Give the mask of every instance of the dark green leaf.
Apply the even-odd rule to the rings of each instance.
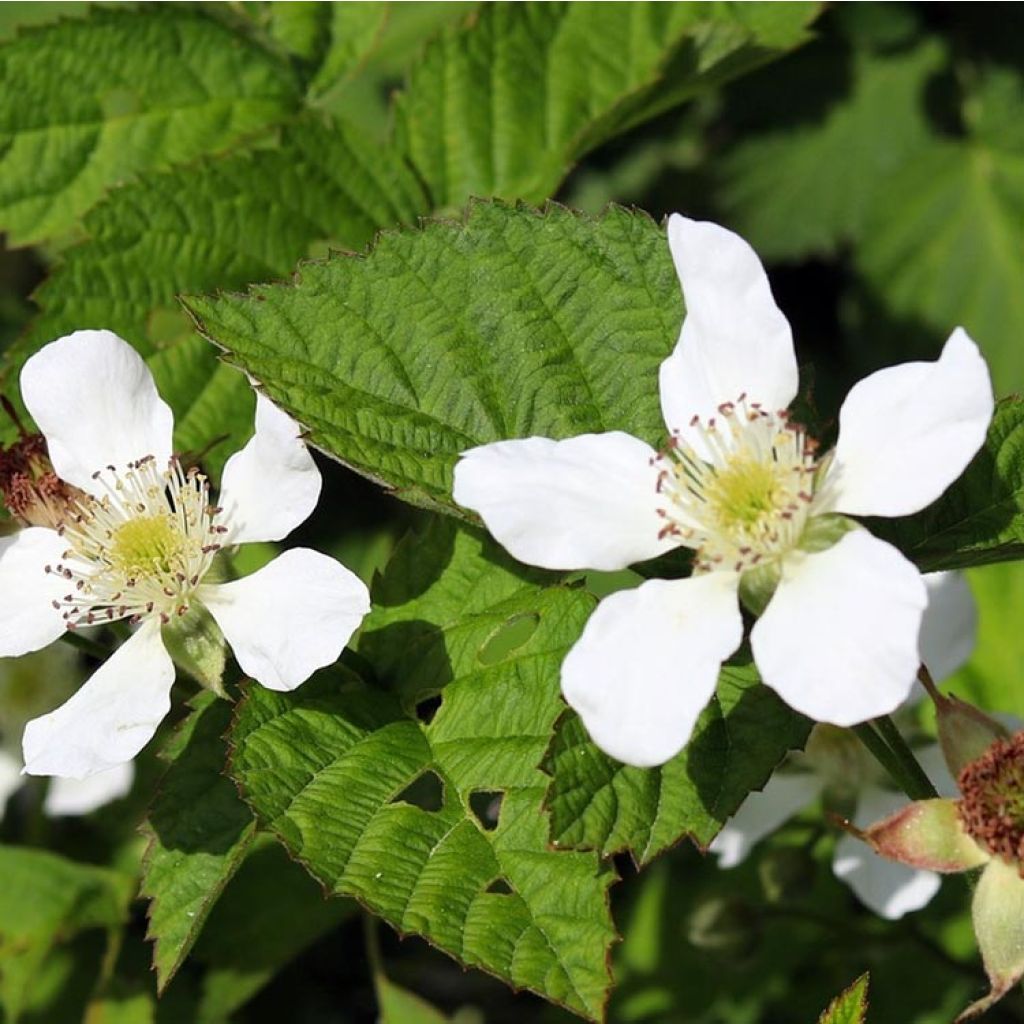
[[[222,774],[226,753],[222,737],[230,723],[232,705],[205,692],[194,701],[194,710],[170,741],[163,756],[171,762],[153,804],[145,828],[150,840],[145,861],[141,892],[150,902],[148,937],[155,941],[153,961],[160,989],[165,987],[187,956],[220,892],[237,870],[256,832],[251,812],[241,800],[231,780]]]

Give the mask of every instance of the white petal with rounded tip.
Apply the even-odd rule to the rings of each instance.
[[[657,453],[643,441],[622,432],[583,435],[558,441],[538,437],[492,443],[466,451],[455,468],[453,498],[461,505],[479,513],[491,534],[518,560],[549,569],[617,570],[658,555],[679,545],[674,540],[658,538],[664,522],[657,514],[659,468],[651,462]]]
[[[199,587],[197,595],[216,620],[243,671],[269,689],[284,691],[295,689],[317,669],[334,662],[370,608],[369,593],[360,579],[332,558],[310,549],[298,548],[283,552],[260,570],[234,582]]]
[[[717,855],[719,867],[730,868],[742,862],[758,842],[775,831],[797,813],[816,799],[821,791],[824,782],[812,773],[791,773],[776,771],[760,792],[752,792],[725,825],[708,848]]]
[[[696,720],[714,693],[721,663],[734,652],[742,640],[743,626],[738,604],[738,575],[724,572],[672,581],[650,580],[633,590],[618,592],[604,599],[590,618],[582,635],[563,661],[561,679],[564,698],[579,713],[594,742],[609,755],[630,765],[648,767],[662,764],[678,753],[689,740]]]
[[[126,795],[131,789],[135,773],[134,763],[130,761],[82,779],[54,778],[50,783],[43,806],[44,813],[53,817],[65,815],[83,815]]]
[[[863,842],[850,835],[844,835],[837,844],[833,860],[833,872],[848,885],[862,903],[884,919],[895,920],[926,905],[941,887],[941,878],[933,872],[916,869],[880,857]],[[868,786],[862,793],[854,821],[858,828],[864,828],[886,817],[907,803],[905,796]]]
[[[924,575],[929,601],[923,618],[919,641],[921,659],[936,682],[949,677],[969,659],[976,645],[978,621],[977,607],[965,576],[958,572],[938,572]]]
[[[170,709],[170,691],[175,675],[174,666],[163,644],[158,621],[149,620],[113,654],[71,698],[53,712],[30,721],[25,728],[23,746],[26,773],[80,779],[108,770],[133,759],[152,737],[158,725]]]
[[[955,329],[936,362],[911,362],[880,370],[854,385],[840,409],[838,441],[824,489],[824,507],[854,515],[904,516],[929,506],[961,475],[982,444],[994,409],[993,391],[987,366],[977,347],[962,328]]]
[[[22,785],[21,762],[5,751],[0,750],[0,821],[4,816],[6,803],[16,790]]]
[[[264,396],[257,392],[254,435],[243,449],[231,456],[225,465],[218,503],[223,510],[222,520],[229,528],[225,544],[281,540],[308,518],[315,508],[321,492],[321,475],[300,435],[299,425]]]
[[[798,371],[789,323],[775,304],[766,274],[755,252],[741,237],[711,222],[697,222],[673,213],[668,224],[669,245],[684,294],[686,313],[676,349],[660,368],[660,389],[663,414],[669,430],[677,430],[702,456],[706,455],[700,435],[693,432],[689,422],[695,415],[706,421],[725,402],[736,402],[740,395],[772,412],[787,409],[798,391]]]
[[[0,540],[0,657],[13,657],[41,649],[60,637],[66,629],[61,613],[53,607],[52,601],[61,600],[71,585],[53,572],[47,574],[46,565],[55,566],[61,561],[68,544],[55,531],[41,527],[29,527]]]
[[[795,709],[817,721],[849,726],[893,711],[909,694],[918,669],[918,634],[927,599],[925,586],[917,569],[893,547],[860,529],[846,534],[835,546],[815,554],[795,553],[785,560],[778,588],[751,633],[752,651],[763,681]]]
[[[172,453],[173,413],[160,397],[147,364],[129,344],[110,331],[81,330],[48,344],[26,362],[20,377],[23,402],[46,438],[50,459],[59,477],[92,494],[105,493],[92,478],[95,472],[111,464],[120,469],[149,454],[163,467]]]

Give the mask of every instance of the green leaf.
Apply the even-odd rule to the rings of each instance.
[[[962,568],[1024,558],[1024,401],[1013,396],[998,403],[983,447],[964,473],[935,503],[916,515],[900,520],[876,520],[870,525],[873,532],[893,542],[926,572]]]
[[[747,131],[712,167],[725,223],[743,235],[764,260],[785,259],[833,251],[839,244],[861,239],[866,221],[895,172],[929,145],[932,137],[925,111],[925,91],[930,77],[944,65],[944,46],[928,38],[912,49],[877,53],[858,49],[849,54],[821,44],[802,51],[781,68],[745,81],[738,92],[741,102],[755,88],[789,111],[793,100],[820,106],[823,87],[848,63],[849,88],[828,105],[823,113],[787,126],[765,116],[757,125],[762,131]]]
[[[683,306],[664,233],[646,216],[612,208],[596,220],[553,206],[541,214],[529,209],[480,202],[471,206],[464,223],[434,222],[419,231],[383,234],[365,258],[341,256],[304,267],[295,285],[254,288],[249,295],[187,299],[200,330],[264,385],[270,396],[308,428],[311,441],[363,474],[399,490],[399,496],[467,517],[451,500],[451,470],[461,450],[503,438],[531,436],[566,437],[590,431],[623,429],[657,444],[664,433],[657,392],[657,369],[677,338]]]
[[[578,158],[609,138],[803,42],[807,25],[819,13],[817,4],[610,4],[582,3],[486,4],[467,25],[452,29],[430,44],[396,105],[399,137],[429,188],[438,208],[458,206],[474,195],[540,201],[550,196]]]
[[[330,41],[325,55],[311,85],[313,95],[322,94],[356,72],[360,65],[374,49],[381,37],[388,19],[390,4],[381,2],[352,3],[334,3],[322,5],[328,9]]]
[[[450,1019],[420,997],[400,987],[382,975],[376,978],[376,990],[378,1002],[379,1024],[449,1024]]]
[[[750,662],[723,667],[715,699],[701,715],[692,739],[682,753],[660,768],[644,770],[621,764],[601,752],[590,740],[578,716],[569,713],[560,724],[545,766],[552,778],[546,801],[551,815],[552,841],[561,847],[597,849],[603,856],[628,850],[638,865],[645,864],[686,836],[705,849],[751,791],[761,788],[789,750],[802,747],[811,724],[788,708],[772,691],[761,685]]]
[[[297,260],[333,242],[353,247],[364,245],[381,225],[413,220],[425,202],[417,183],[395,156],[367,141],[356,131],[322,116],[308,116],[283,131],[279,148],[239,154],[192,168],[151,175],[112,194],[85,218],[89,241],[69,249],[35,297],[43,310],[27,336],[5,354],[0,369],[7,394],[17,394],[13,383],[25,360],[46,342],[84,326],[101,325],[117,332],[149,357],[159,388],[176,412],[178,447],[198,451],[219,435],[227,435],[210,459],[215,473],[251,432],[254,399],[243,375],[217,363],[215,350],[193,334],[174,297],[181,292],[210,290],[288,275]],[[13,440],[13,424],[2,424],[0,441]]]
[[[133,889],[133,878],[107,870],[73,862],[41,850],[0,846],[0,968],[0,1005],[5,1020],[13,1024],[31,1000],[37,976],[44,971],[54,948],[79,932],[96,928],[115,930],[125,921]]]
[[[162,754],[170,762],[144,828],[150,839],[145,860],[141,892],[150,902],[148,937],[155,941],[153,960],[160,990],[165,988],[189,952],[217,898],[237,870],[256,832],[252,814],[240,799],[232,781],[222,774],[226,753],[222,738],[231,720],[232,705],[205,692],[193,700],[193,710]]]
[[[614,875],[590,853],[552,852],[542,805],[546,779],[538,768],[560,709],[558,668],[569,645],[575,641],[594,603],[583,591],[559,586],[540,588],[486,540],[438,519],[425,536],[411,539],[375,590],[375,609],[366,620],[359,653],[410,708],[426,694],[441,692],[441,703],[428,723],[404,711],[400,703],[382,690],[321,676],[290,695],[250,688],[232,733],[232,772],[264,825],[281,837],[293,855],[333,892],[354,896],[398,930],[421,935],[465,964],[481,967],[517,987],[527,988],[590,1018],[599,1020],[610,983],[606,958],[614,934],[607,907],[607,889]],[[504,646],[494,638],[527,615],[536,623],[531,635]],[[410,575],[418,553],[423,554],[419,578]],[[460,593],[462,611],[452,604]]]
[[[895,321],[890,334],[906,333],[905,323],[926,329],[935,340],[944,339],[956,325],[963,325],[976,340],[990,365],[998,392],[1024,387],[1024,359],[1020,342],[1024,332],[1024,293],[1019,286],[1024,273],[1024,254],[1017,227],[1024,218],[1024,153],[1014,149],[1003,150],[975,138],[960,142],[938,142],[887,181],[875,204],[854,260],[870,296],[883,303],[887,317]],[[1016,116],[1024,114],[1024,103]]]
[[[847,989],[833,1000],[819,1019],[819,1024],[866,1024],[868,1004],[867,998],[869,977],[866,972]]]
[[[141,172],[187,162],[203,154],[224,150],[246,135],[285,118],[298,104],[297,84],[288,68],[263,50],[228,31],[214,19],[174,5],[133,10],[97,10],[86,20],[65,22],[26,31],[0,49],[0,225],[13,244],[21,245],[62,236],[107,189]]]
[[[217,1024],[247,1002],[280,970],[311,944],[352,915],[356,908],[354,902],[327,898],[313,880],[289,858],[282,847],[266,837],[259,837],[213,908],[193,951],[193,959],[207,966],[194,1024]]]

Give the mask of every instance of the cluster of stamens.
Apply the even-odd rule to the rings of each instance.
[[[57,530],[69,543],[60,563],[44,567],[47,573],[55,573],[68,581],[69,592],[53,606],[61,612],[69,629],[123,618],[133,622],[157,615],[163,624],[189,611],[191,595],[208,570],[228,528],[216,522],[220,509],[209,504],[208,481],[195,467],[185,471],[175,458],[163,470],[150,455],[119,471],[114,465],[92,475],[105,491],[100,497],[83,494],[66,506]]]
[[[21,436],[17,442],[0,450],[0,487],[5,505],[13,517],[24,526],[39,526],[55,528],[62,518],[67,504],[79,494],[56,476],[49,460],[46,443],[42,435],[26,433],[18,423]],[[14,417],[13,409],[9,409],[10,415]]]
[[[743,572],[778,557],[795,546],[803,532],[813,498],[816,444],[800,426],[790,421],[787,411],[769,412],[742,395],[734,402],[723,403],[706,423],[695,415],[689,427],[699,432],[706,451],[700,454],[676,432],[654,461],[662,466],[658,479],[658,493],[665,498],[665,505],[657,511],[664,521],[660,536],[675,536],[680,544],[696,551],[696,571],[727,569]]]
[[[1018,865],[1024,876],[1024,731],[1008,739],[995,741],[981,757],[969,763],[962,770],[957,783],[963,796],[958,805],[959,815],[965,829],[973,838],[993,854]]]

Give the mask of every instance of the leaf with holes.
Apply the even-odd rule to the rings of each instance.
[[[183,163],[225,149],[241,138],[288,116],[298,104],[298,87],[288,66],[207,16],[173,5],[145,10],[96,10],[87,18],[28,30],[0,47],[0,229],[8,232],[12,244],[21,245],[62,236],[103,194],[106,189],[144,171]]]
[[[471,195],[540,201],[551,196],[575,161],[605,140],[800,44],[808,37],[806,28],[821,8],[815,4],[635,4],[576,3],[486,4],[468,24],[450,29],[430,44],[396,105],[399,138],[427,184],[437,208],[460,206]]]
[[[154,941],[154,963],[160,990],[166,986],[188,954],[220,893],[239,867],[256,833],[252,814],[239,797],[231,780],[222,774],[226,753],[222,737],[230,722],[232,704],[205,691],[194,701],[193,711],[174,736],[162,756],[170,761],[145,826],[149,839],[140,892],[150,900],[148,937]]]
[[[553,841],[561,847],[597,849],[604,855],[628,850],[638,864],[644,864],[686,836],[705,849],[751,791],[761,788],[789,749],[802,748],[811,724],[787,707],[772,691],[761,685],[753,665],[748,662],[723,667],[715,699],[701,715],[691,741],[681,753],[660,768],[645,770],[623,765],[601,752],[590,740],[578,716],[568,713],[559,726],[545,766],[552,779],[546,802],[550,810]]]
[[[333,892],[354,896],[400,931],[419,934],[464,963],[485,969],[517,987],[528,988],[591,1019],[600,1019],[610,982],[607,959],[614,933],[607,906],[607,889],[614,875],[592,853],[552,852],[542,805],[546,780],[538,767],[562,707],[557,671],[567,648],[575,641],[594,603],[584,592],[560,586],[540,587],[484,539],[439,520],[426,536],[408,541],[375,589],[374,610],[365,622],[359,653],[396,695],[322,677],[287,695],[250,688],[233,730],[231,771],[260,819]],[[536,623],[531,633],[506,644],[493,644],[497,635],[526,616]],[[426,724],[410,713],[425,695],[441,691],[440,705]],[[411,573],[422,551],[419,576]]]
[[[265,386],[271,397],[309,428],[311,441],[365,475],[399,489],[400,496],[469,517],[451,500],[451,471],[459,452],[480,443],[530,435],[564,437],[590,431],[625,429],[657,444],[664,432],[657,394],[657,369],[675,342],[684,310],[664,234],[647,216],[613,208],[596,220],[554,206],[543,213],[497,204],[477,203],[462,223],[435,222],[421,230],[383,234],[367,257],[339,256],[303,267],[295,285],[253,288],[249,295],[188,299],[200,330]]]

